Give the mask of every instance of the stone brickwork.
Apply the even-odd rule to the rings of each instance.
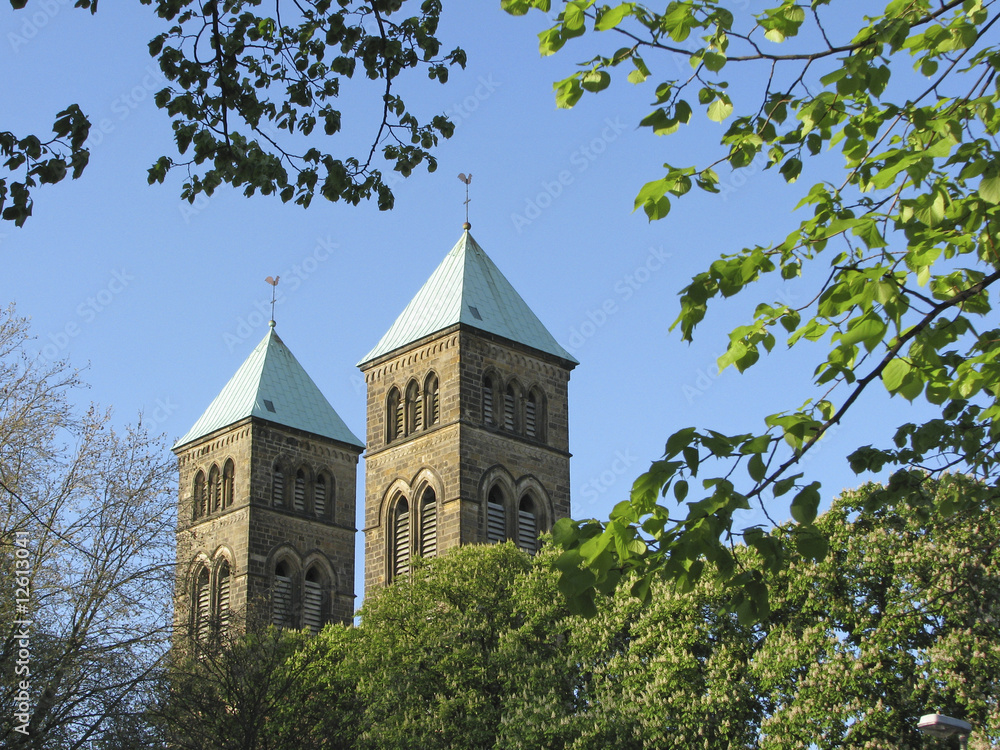
[[[517,502],[526,492],[536,499],[539,531],[547,531],[555,520],[570,515],[568,429],[568,382],[573,363],[460,324],[363,365],[368,394],[365,511],[365,591],[387,584],[392,574],[393,504],[398,497],[407,497],[411,510],[411,554],[418,554],[421,523],[419,500],[426,486],[433,489],[437,500],[437,552],[462,544],[488,541],[486,499],[492,487],[500,486],[507,506],[505,537],[517,539]],[[410,382],[423,383],[432,372],[439,378],[440,417],[437,424],[417,427],[391,440],[390,391],[394,388],[403,396]],[[508,429],[500,418],[491,423],[483,416],[483,378],[489,373],[498,387],[494,399],[494,412],[502,417],[504,388],[510,383],[519,395],[514,429]],[[543,396],[536,410],[535,436],[526,435],[525,399],[530,392]]]
[[[179,467],[179,502],[177,540],[177,586],[175,600],[175,624],[180,632],[189,632],[195,620],[193,605],[198,574],[206,564],[210,572],[213,615],[218,604],[218,572],[224,560],[230,566],[229,621],[238,626],[251,619],[270,620],[275,565],[284,560],[292,579],[292,626],[302,626],[302,591],[307,570],[321,583],[323,592],[322,615],[325,621],[352,622],[354,609],[354,553],[357,447],[252,417],[176,449]],[[221,471],[229,459],[234,463],[230,504],[216,509],[210,495],[208,513],[196,508],[197,480],[200,471],[207,479],[214,464]],[[283,468],[284,491],[280,505],[273,498],[274,470],[277,463]],[[295,509],[295,477],[302,470],[305,506],[302,510]],[[312,507],[316,481],[323,476],[323,501],[316,504],[325,510],[319,517]]]

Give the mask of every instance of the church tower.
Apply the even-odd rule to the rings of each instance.
[[[412,556],[431,556],[461,544],[494,542],[511,539],[528,552],[536,549],[538,535],[570,513],[567,381],[577,361],[559,345],[471,235],[466,231],[380,341],[359,364],[367,384],[367,435],[365,512],[365,587],[367,592],[407,572]]]
[[[318,629],[328,621],[351,622],[354,610],[354,557],[356,470],[363,444],[353,435],[274,330],[273,320],[269,331],[191,429],[173,447],[179,463],[179,503],[177,533],[176,633],[203,639],[234,626],[238,629],[252,622],[272,622],[283,627]]]

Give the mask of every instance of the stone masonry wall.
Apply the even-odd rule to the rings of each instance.
[[[365,515],[365,589],[387,584],[389,570],[388,503],[399,491],[408,496],[412,510],[424,483],[434,486],[438,499],[438,552],[460,544],[486,542],[484,481],[500,473],[513,492],[531,489],[547,499],[541,525],[547,530],[556,519],[569,515],[568,388],[568,363],[484,333],[455,326],[432,338],[364,367],[368,389]],[[483,423],[481,396],[483,374],[489,370],[504,382],[513,377],[524,394],[534,386],[545,394],[545,439],[531,438]],[[441,423],[387,443],[387,399],[391,388],[397,387],[402,395],[412,378],[421,384],[432,369],[439,376]],[[508,535],[513,537],[515,521],[508,517]],[[502,411],[502,396],[495,406]]]
[[[270,581],[276,554],[284,553],[295,563],[300,579],[309,563],[320,562],[330,579],[326,616],[333,621],[351,622],[354,608],[354,549],[357,448],[261,420],[249,418],[178,450],[180,479],[177,542],[178,573],[175,600],[175,623],[183,633],[191,621],[191,598],[194,584],[193,575],[203,561],[210,561],[212,591],[216,590],[215,572],[223,556],[231,565],[230,604],[232,623],[244,625],[248,615],[266,620],[270,611]],[[334,481],[335,499],[332,516],[326,521],[287,508],[271,508],[272,466],[280,458],[286,466],[286,487],[290,493],[297,467],[307,467],[313,476],[323,470]],[[196,519],[194,515],[194,481],[199,468],[207,477],[214,462],[221,470],[228,458],[234,460],[233,503],[227,508]]]

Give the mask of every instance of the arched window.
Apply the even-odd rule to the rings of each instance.
[[[432,557],[436,555],[437,549],[437,509],[436,496],[432,488],[427,488],[422,495],[420,510],[420,556],[425,557]]]
[[[387,399],[386,418],[386,442],[390,442],[397,439],[403,435],[403,407],[399,390],[395,387],[390,389]]]
[[[193,632],[197,640],[203,642],[207,640],[210,632],[211,612],[210,576],[208,567],[202,565],[195,580],[192,605],[193,617]]]
[[[230,566],[228,561],[223,561],[218,569],[217,579],[216,615],[220,634],[224,633],[228,630],[230,609],[231,571]]]
[[[292,617],[293,595],[291,569],[287,561],[283,560],[275,565],[272,592],[272,623],[278,627],[293,627]]]
[[[541,440],[545,440],[545,434],[544,427],[545,423],[544,406],[544,400],[540,391],[536,388],[532,388],[527,397],[525,403],[525,435],[529,437]]]
[[[428,427],[440,423],[440,404],[439,381],[436,374],[432,373],[425,379],[424,396],[424,412],[426,416],[426,423]]]
[[[203,471],[199,470],[195,477],[193,489],[193,518],[197,519],[207,515],[207,502],[206,479]]]
[[[483,379],[481,396],[482,400],[482,415],[483,423],[487,425],[492,425],[496,424],[494,408],[494,399],[495,391],[494,378],[487,374]]]
[[[208,482],[209,498],[209,512],[215,512],[219,510],[221,506],[221,475],[217,466],[213,464],[210,470]]]
[[[222,480],[222,509],[230,507],[233,503],[234,480],[235,466],[232,459],[228,459],[224,466]]]
[[[515,431],[517,424],[516,414],[517,406],[517,393],[516,386],[512,383],[507,385],[504,394],[504,401],[503,424],[504,428],[509,431]]]
[[[406,407],[405,434],[410,435],[422,428],[423,412],[423,401],[420,394],[418,385],[416,381],[411,381],[407,386],[405,399]]]
[[[304,471],[301,468],[296,471],[293,498],[293,504],[294,510],[301,512],[305,512],[306,488],[306,479]]]
[[[487,502],[487,542],[492,543],[501,542],[506,539],[506,515],[503,495],[499,486],[494,486],[490,491]]]
[[[303,627],[307,628],[314,633],[318,633],[325,623],[324,608],[324,579],[318,566],[313,564],[305,574],[303,594]]]
[[[394,507],[392,519],[392,577],[404,575],[409,571],[410,557],[410,516],[408,500],[404,497],[400,497]]]
[[[272,476],[272,491],[271,498],[273,507],[283,507],[285,503],[284,499],[285,487],[284,476],[282,468],[280,464],[275,464]]]
[[[325,474],[321,473],[317,477],[314,484],[313,493],[313,512],[318,518],[328,519],[332,517],[333,496],[330,490],[332,487],[332,481],[328,483],[327,479]]]
[[[534,500],[529,493],[521,498],[518,509],[518,521],[517,544],[521,549],[533,554],[537,551],[538,529],[537,508]]]

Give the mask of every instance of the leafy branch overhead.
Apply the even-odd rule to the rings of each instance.
[[[148,45],[172,85],[156,94],[156,103],[171,115],[178,151],[191,157],[182,163],[164,155],[150,170],[149,180],[162,182],[170,168],[186,167],[190,176],[182,195],[192,201],[201,191],[210,195],[222,182],[242,187],[248,196],[260,191],[307,207],[317,193],[328,200],[353,203],[376,195],[380,209],[391,209],[394,196],[374,163],[377,151],[404,177],[425,160],[431,172],[437,164],[430,152],[440,137],[450,137],[454,126],[441,114],[421,123],[392,86],[405,70],[423,68],[430,79],[447,82],[450,65],[466,63],[461,48],[444,54],[436,35],[441,9],[440,0],[423,0],[416,15],[405,17],[403,0],[381,0],[370,3],[323,0],[291,3],[275,0],[264,16],[255,12],[260,3],[254,0],[197,3],[192,0],[156,0],[156,13],[175,25]],[[308,143],[311,135],[335,136],[341,132],[343,115],[337,103],[344,84],[357,74],[380,84],[373,136],[360,154],[342,158]]]
[[[886,395],[928,402],[939,414],[925,423],[900,426],[890,447],[859,446],[849,459],[854,472],[895,470],[889,488],[907,493],[931,476],[952,469],[996,481],[1000,430],[1000,330],[993,327],[989,291],[1000,278],[1000,174],[996,5],[975,0],[892,0],[879,15],[859,16],[843,1],[784,2],[758,12],[726,9],[712,0],[671,1],[662,12],[633,2],[606,6],[590,0],[563,3],[553,26],[540,34],[540,53],[550,56],[584,35],[608,49],[555,85],[557,105],[571,109],[586,93],[598,93],[622,77],[654,97],[653,108],[639,125],[666,136],[702,118],[723,124],[717,153],[698,164],[672,163],[639,190],[634,204],[652,220],[665,218],[676,200],[694,188],[717,194],[720,169],[741,170],[762,159],[799,195],[800,224],[789,236],[720,256],[682,290],[676,326],[689,342],[712,300],[734,296],[771,273],[809,285],[811,301],[800,307],[760,299],[752,321],[733,329],[719,366],[747,370],[779,342],[820,352],[812,378],[817,394],[802,406],[788,405],[745,434],[731,435],[692,427],[678,431],[607,522],[563,523],[556,531],[564,551],[562,589],[587,610],[595,588],[609,591],[626,570],[642,573],[633,591],[645,599],[654,575],[665,575],[689,589],[707,568],[730,583],[736,610],[748,620],[763,616],[769,606],[760,566],[747,565],[733,547],[738,537],[759,552],[764,568],[779,568],[788,552],[783,543],[761,528],[734,529],[733,514],[756,503],[769,513],[777,497],[789,497],[798,552],[823,558],[828,545],[814,525],[822,489],[801,467],[802,459],[834,425],[857,415],[858,396],[878,382]],[[548,0],[503,0],[504,9],[516,15],[550,9]],[[843,157],[840,173],[814,158],[833,148]],[[795,183],[812,169],[820,181],[803,188]],[[690,62],[690,71],[678,76],[677,55]]]
[[[367,2],[312,0],[261,2],[257,0],[141,0],[172,26],[149,42],[149,49],[170,84],[155,94],[155,103],[171,117],[178,154],[160,156],[149,170],[148,182],[163,182],[174,167],[187,173],[181,196],[193,202],[200,193],[210,195],[223,183],[242,188],[247,196],[259,193],[308,206],[316,195],[353,204],[374,197],[382,210],[393,208],[393,193],[380,168],[383,159],[404,178],[422,163],[432,172],[437,165],[432,153],[440,138],[450,138],[454,128],[443,114],[421,120],[410,110],[398,91],[398,79],[409,70],[423,70],[429,79],[446,83],[451,65],[465,66],[466,54],[458,47],[446,53],[436,35],[441,11],[441,0],[423,0],[415,10],[403,0]],[[90,123],[76,104],[57,115],[52,141],[0,131],[0,153],[5,159],[0,177],[0,216],[21,226],[32,212],[32,188],[81,174],[90,156],[86,144]],[[345,113],[338,101],[350,92],[350,113]],[[78,0],[76,5],[96,12],[97,2]],[[355,78],[370,80],[370,87],[346,85]],[[10,0],[14,9],[33,7],[25,0]],[[332,136],[339,136],[340,150],[330,147]]]

